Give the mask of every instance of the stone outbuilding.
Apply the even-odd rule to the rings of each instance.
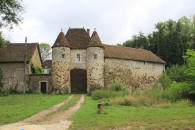
[[[32,64],[37,67],[41,67],[42,66],[42,62],[40,52],[39,44],[37,43],[27,43],[29,44],[21,43],[10,43],[4,48],[0,48],[0,68],[1,68],[3,73],[3,77],[4,89],[16,91],[22,92],[20,91],[28,91],[29,89],[29,75],[32,74],[31,68],[31,64]]]

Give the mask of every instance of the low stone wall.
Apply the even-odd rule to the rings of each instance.
[[[134,89],[135,88],[142,88],[148,86],[150,86],[156,82],[164,71],[164,64],[155,63],[149,62],[136,61],[130,60],[117,59],[111,58],[106,58],[105,61],[104,72],[104,76],[105,86],[108,86],[111,82],[116,81],[117,81],[125,85],[130,90]]]
[[[47,84],[46,89],[46,93],[51,93],[53,91],[52,82],[51,75],[49,74],[33,74],[29,75],[29,82],[28,80],[29,86],[29,91],[36,93],[40,93],[41,92],[40,83],[42,82],[46,82]]]

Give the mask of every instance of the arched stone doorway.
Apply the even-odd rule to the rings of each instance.
[[[73,71],[72,69],[70,73],[71,77],[71,93],[87,93],[87,77],[86,70],[80,69],[73,69]]]

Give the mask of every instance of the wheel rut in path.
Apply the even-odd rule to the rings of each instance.
[[[50,120],[41,122],[41,123],[36,124],[32,124],[32,121],[40,120],[40,118],[38,119],[35,115],[31,117],[17,123],[5,125],[5,126],[0,127],[0,130],[64,130],[68,129],[71,125],[72,123],[69,119],[72,115],[76,113],[84,102],[84,95],[82,95],[75,105],[62,112],[60,112],[51,118]],[[46,115],[50,113],[51,112],[53,112],[58,109],[51,109],[49,113],[48,111]],[[45,115],[46,112],[43,114],[39,114],[41,115]],[[45,116],[38,116],[42,118]],[[70,98],[69,100],[69,102],[72,97],[68,97]],[[40,113],[36,114],[37,115]],[[58,103],[57,105],[59,105]],[[60,106],[62,106],[61,104]],[[47,110],[43,110],[45,111]]]

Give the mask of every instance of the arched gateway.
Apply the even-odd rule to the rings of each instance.
[[[73,71],[72,69],[70,73],[71,77],[71,93],[87,93],[87,77],[86,70],[82,69],[73,69]]]

